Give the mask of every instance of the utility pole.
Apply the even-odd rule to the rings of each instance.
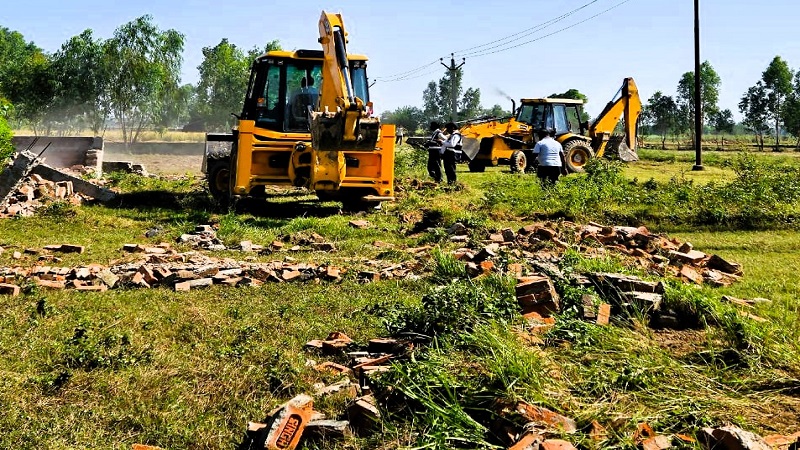
[[[465,64],[465,58],[462,58],[462,62],[457,66],[455,65],[454,54],[451,52],[451,61],[449,66],[443,63],[443,58],[440,58],[440,62],[449,72],[451,84],[451,107],[450,122],[456,122],[457,116],[457,99],[458,95],[456,78],[457,70]]]
[[[702,119],[703,115],[702,111],[701,92],[701,81],[700,44],[700,31],[699,8],[699,0],[694,0],[694,22],[695,66],[694,106],[695,114],[695,143],[696,159],[695,164],[692,168],[693,171],[699,171],[704,169],[702,162],[702,139],[703,123]]]

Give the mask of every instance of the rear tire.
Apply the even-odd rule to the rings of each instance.
[[[591,159],[594,158],[594,151],[588,142],[580,139],[576,139],[566,143],[563,148],[568,170],[573,173],[583,173],[585,164]]]
[[[230,167],[230,158],[222,158],[220,159],[209,159],[207,162],[207,171],[206,175],[209,191],[213,198],[222,206],[228,206],[230,199],[230,178],[231,174]]]
[[[517,150],[512,153],[510,160],[510,167],[512,173],[524,173],[528,167],[527,158],[524,152]]]

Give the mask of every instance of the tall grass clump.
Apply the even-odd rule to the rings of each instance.
[[[587,163],[585,176],[573,175],[560,180],[556,186],[543,188],[535,177],[509,177],[485,187],[484,208],[525,216],[541,214],[552,217],[563,217],[575,220],[597,220],[619,224],[668,226],[703,226],[728,229],[765,229],[795,227],[800,209],[800,168],[792,165],[759,160],[751,155],[741,154],[729,162],[736,176],[729,181],[697,184],[682,177],[675,177],[668,182],[628,180],[624,177],[620,162],[596,159]]]

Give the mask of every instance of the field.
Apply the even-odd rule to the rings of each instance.
[[[359,344],[400,330],[435,335],[435,340],[417,348],[412,358],[399,361],[377,383],[391,387],[396,404],[385,408],[377,433],[340,439],[304,440],[303,449],[488,448],[501,442],[490,428],[493,400],[525,400],[574,418],[580,431],[562,437],[584,448],[636,448],[636,425],[647,421],[658,433],[695,435],[700,428],[729,422],[763,435],[800,432],[800,284],[796,273],[800,263],[800,161],[794,153],[744,155],[732,152],[706,152],[704,172],[692,172],[693,152],[644,150],[642,161],[625,167],[601,163],[591,174],[569,176],[553,189],[543,189],[534,176],[510,174],[501,167],[472,175],[462,166],[457,187],[427,185],[421,156],[404,145],[398,155],[399,200],[367,214],[343,213],[336,203],[320,202],[300,191],[277,192],[264,203],[250,203],[233,212],[218,210],[203,190],[192,157],[149,156],[144,162],[151,173],[189,175],[159,179],[114,175],[110,183],[124,195],[115,205],[54,206],[31,218],[0,221],[0,267],[37,264],[35,255],[12,260],[12,251],[66,242],[86,246],[85,254],[63,256],[62,265],[113,264],[136,258],[121,251],[124,243],[153,245],[163,241],[184,252],[192,248],[175,240],[199,224],[216,224],[219,237],[231,248],[244,239],[263,245],[316,232],[336,244],[336,252],[299,252],[244,256],[233,249],[215,255],[237,259],[315,261],[355,268],[369,260],[419,264],[419,276],[362,283],[350,272],[339,282],[266,283],[260,287],[214,287],[190,292],[129,287],[101,293],[52,292],[28,284],[20,297],[0,296],[0,430],[0,448],[128,448],[142,442],[168,449],[230,449],[242,440],[247,421],[261,421],[268,411],[297,394],[314,392],[314,383],[332,383],[337,379],[314,370],[312,363],[332,359],[303,348],[306,342],[342,330]],[[583,224],[593,220],[607,225],[642,225],[743,265],[745,277],[727,288],[696,287],[669,280],[667,295],[674,308],[691,310],[701,319],[698,325],[682,329],[655,329],[643,313],[616,318],[606,327],[577,320],[576,310],[566,308],[539,341],[519,339],[526,327],[513,298],[513,281],[506,272],[470,279],[450,253],[462,244],[451,242],[445,229],[458,221],[469,227],[470,242],[480,242],[492,232],[539,222]],[[617,271],[653,277],[618,257],[589,258],[575,249],[557,263],[563,271]],[[315,408],[332,418],[342,416],[350,399],[344,392],[315,400]],[[756,304],[747,317],[721,297],[769,299]],[[607,435],[596,441],[588,435],[594,420],[606,427]],[[566,305],[581,293],[558,285]],[[504,253],[497,263],[501,269],[521,259]],[[370,221],[364,230],[348,225],[354,218]],[[406,248],[431,247],[417,256]],[[683,448],[701,448],[699,444],[683,442]]]

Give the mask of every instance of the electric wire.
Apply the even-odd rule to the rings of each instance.
[[[515,45],[505,47],[501,45],[481,51],[460,55],[458,56],[474,58],[494,54],[513,49],[526,45],[563,32],[589,21],[609,12],[632,0],[624,0],[604,10],[587,18],[550,33]],[[495,50],[498,47],[503,47]]]
[[[590,6],[600,0],[593,0],[556,18],[519,32],[487,43],[454,52],[451,54],[466,58],[476,58],[506,51],[524,46],[563,32],[601,16],[632,0],[624,0],[615,4],[608,8],[584,19],[542,36],[512,45],[508,45],[542,30],[561,21]],[[393,82],[410,80],[438,72],[438,70],[424,72],[420,74],[419,72],[441,61],[436,60],[407,71],[388,76],[375,77],[374,81]],[[476,50],[483,47],[483,50]]]
[[[454,53],[460,56],[463,53],[472,52],[480,48],[498,44],[504,41],[512,42],[521,39],[521,37],[529,35],[553,25],[590,6],[600,0],[593,0],[558,17],[542,22],[530,28],[495,40],[487,43],[455,51]]]

